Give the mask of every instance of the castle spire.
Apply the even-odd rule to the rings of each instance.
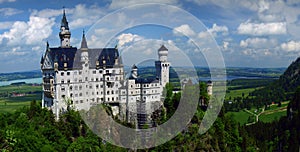
[[[63,17],[61,21],[61,27],[65,27],[66,30],[69,30],[68,22],[66,17],[65,8],[64,6],[63,9]]]
[[[63,16],[61,22],[60,32],[59,35],[61,42],[61,47],[66,48],[67,48],[71,47],[70,43],[71,33],[69,30],[68,22],[66,17],[65,8],[63,8]]]
[[[81,44],[81,49],[85,48],[86,50],[88,48],[85,35],[85,31],[83,29],[83,32]]]

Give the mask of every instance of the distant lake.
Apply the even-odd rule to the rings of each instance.
[[[264,76],[260,77],[244,76],[226,76],[226,80],[229,81],[231,81],[237,79],[274,79],[276,78],[268,77],[262,77]],[[204,77],[200,77],[199,80],[202,81],[210,81],[208,80],[217,81],[225,81],[225,79],[223,78],[216,78]]]
[[[4,86],[9,85],[13,83],[22,82],[24,82],[28,84],[29,83],[34,83],[41,84],[42,82],[42,78],[32,78],[28,79],[22,79],[7,81],[0,81],[0,86]]]

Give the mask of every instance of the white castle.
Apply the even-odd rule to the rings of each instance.
[[[42,107],[51,109],[55,115],[56,119],[59,119],[59,115],[67,110],[68,107],[72,107],[77,110],[88,110],[92,106],[103,103],[111,105],[113,115],[117,116],[122,119],[130,122],[137,121],[148,121],[152,111],[163,105],[163,100],[162,96],[163,88],[169,81],[169,70],[170,64],[167,60],[168,50],[163,44],[158,50],[159,61],[155,61],[156,75],[156,79],[143,79],[138,76],[138,68],[133,65],[130,77],[125,79],[123,63],[117,48],[88,48],[84,32],[83,33],[80,50],[71,46],[70,43],[71,34],[64,10],[59,35],[62,46],[50,48],[47,42],[46,51],[41,60],[41,68],[43,76],[43,88]]]

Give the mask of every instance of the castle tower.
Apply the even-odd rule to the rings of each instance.
[[[65,11],[64,9],[63,12],[63,17],[61,21],[61,24],[59,36],[60,37],[61,45],[62,48],[67,48],[71,47],[70,44],[71,32],[69,30],[68,22],[66,18]]]
[[[207,84],[207,91],[208,95],[212,96],[213,92],[213,82],[212,81],[208,81]]]
[[[168,52],[168,50],[163,44],[158,50],[159,61],[157,61],[155,62],[156,70],[156,76],[160,81],[161,85],[164,87],[169,81],[169,70],[170,64],[167,60]]]
[[[133,78],[137,78],[138,76],[138,71],[137,73],[138,69],[137,66],[134,64],[132,67],[131,75]]]
[[[89,59],[88,58],[88,48],[86,38],[85,36],[85,32],[83,31],[82,39],[81,44],[80,51],[81,49],[81,62],[87,64]]]

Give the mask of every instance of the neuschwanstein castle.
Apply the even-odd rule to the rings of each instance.
[[[83,34],[80,48],[72,47],[70,42],[71,34],[66,17],[65,11],[62,18],[59,36],[61,44],[59,47],[49,47],[48,42],[46,51],[41,60],[41,68],[43,75],[43,90],[42,107],[51,109],[58,120],[60,114],[67,110],[68,107],[72,107],[77,110],[89,110],[90,107],[102,103],[110,105],[114,116],[118,116],[120,119],[132,122],[141,117],[146,120],[150,117],[152,111],[163,105],[163,101],[162,94],[163,88],[169,81],[169,70],[170,64],[167,60],[168,50],[163,44],[158,50],[159,59],[155,61],[156,73],[156,78],[152,79],[143,79],[138,76],[138,68],[133,64],[131,73],[129,77],[125,78],[124,67],[117,48],[89,48],[83,31]]]

